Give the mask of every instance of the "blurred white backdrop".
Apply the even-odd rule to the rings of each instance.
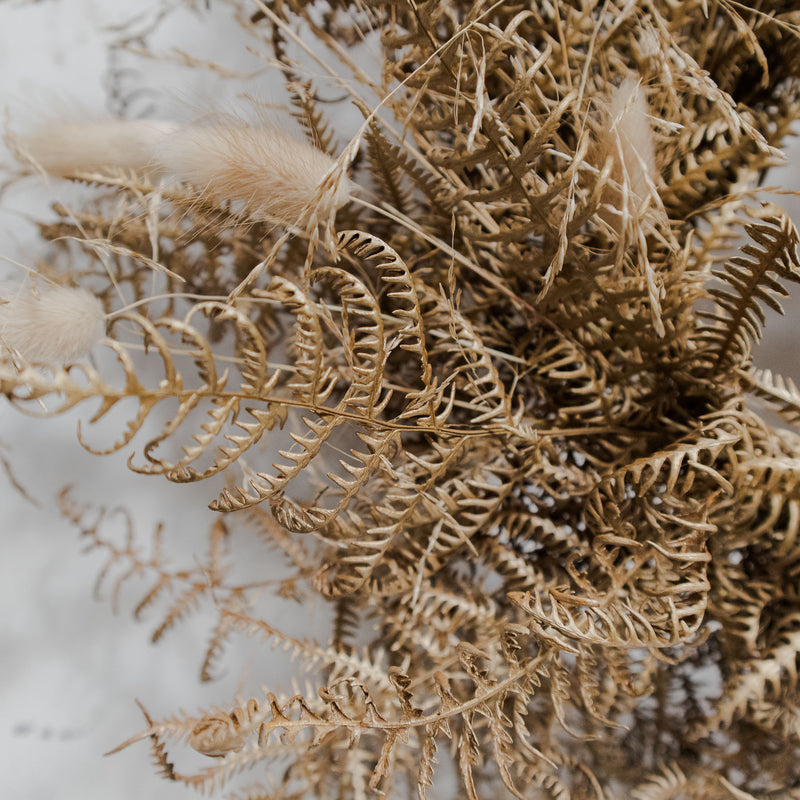
[[[189,542],[196,535],[200,553],[206,549],[204,534],[213,515],[205,506],[209,493],[135,475],[126,468],[124,455],[97,459],[82,450],[75,436],[76,422],[85,412],[43,421],[26,418],[5,403],[0,403],[0,454],[13,462],[16,478],[37,499],[36,507],[23,498],[0,471],[0,794],[4,800],[91,800],[95,798],[171,800],[190,792],[155,775],[146,742],[106,759],[102,754],[145,727],[134,698],[140,699],[155,716],[229,701],[236,689],[236,674],[210,687],[200,687],[198,676],[208,634],[208,621],[182,624],[157,647],[150,643],[153,624],[135,624],[130,611],[138,596],[126,594],[115,617],[107,598],[97,601],[91,592],[103,559],[86,553],[76,530],[59,514],[54,501],[60,486],[74,484],[77,499],[136,508],[136,530],[146,535],[161,518]],[[106,48],[120,27],[147,29],[165,3],[158,0],[59,0],[30,3],[0,0],[0,104],[12,129],[76,113],[103,115],[116,110],[108,97],[109,83],[124,83],[128,77]],[[82,191],[58,181],[33,178],[7,189],[0,197],[0,257],[32,266],[47,252],[37,238],[36,219],[53,219],[48,205],[55,199],[72,199]],[[159,88],[131,97],[138,114],[148,114],[147,103],[175,104],[173,119],[191,113],[208,101],[216,111],[228,103],[214,79],[201,70],[179,74],[174,85],[159,80],[156,67],[152,76],[135,75],[135,80]],[[197,13],[164,22],[164,36],[173,38],[170,44],[212,49],[224,48],[228,21],[209,21],[201,2]],[[169,519],[176,491],[194,495],[196,514]],[[228,50],[228,64],[248,62],[251,71],[265,68],[248,53]],[[0,263],[0,277],[20,278],[21,271],[11,263]],[[258,74],[253,81],[260,90],[269,78]],[[0,153],[3,165],[11,162],[4,148]]]
[[[124,496],[108,496],[107,503],[122,502],[137,509],[137,530],[146,531],[166,515],[176,488],[159,479],[140,478],[126,469],[123,456],[98,459],[81,450],[75,436],[76,414],[36,423],[0,402],[0,452],[13,461],[19,481],[38,498],[36,507],[15,492],[0,472],[0,614],[0,796],[12,800],[169,799],[187,796],[188,792],[155,776],[144,743],[106,759],[101,754],[143,727],[133,697],[141,699],[157,715],[223,701],[230,696],[232,684],[199,688],[196,678],[208,630],[191,624],[180,626],[163,645],[154,648],[149,641],[152,626],[132,622],[129,603],[115,618],[107,602],[94,601],[91,589],[101,563],[96,556],[85,556],[75,529],[64,520],[53,505],[56,492],[65,482],[91,487],[95,497],[110,493],[106,486],[126,485]],[[0,103],[14,127],[79,107],[89,113],[109,112],[108,87],[112,76],[125,80],[106,49],[120,23],[132,20],[146,28],[161,3],[154,0],[45,0],[36,4],[0,0]],[[44,253],[33,220],[48,217],[48,204],[55,195],[72,191],[56,181],[46,188],[30,179],[0,196],[0,256],[33,266]],[[160,91],[135,98],[145,114],[147,104],[175,100],[179,115],[211,98],[216,109],[226,106],[217,86],[198,69],[171,87],[159,83],[155,72],[150,83]],[[795,347],[798,306],[795,302],[781,321],[770,315],[770,332],[758,352],[759,364],[797,376]],[[219,22],[208,24],[201,2],[197,13],[164,28],[175,44],[223,46],[226,32]],[[771,174],[766,183],[800,189],[800,145],[792,143],[786,167]],[[188,537],[208,526],[207,494],[197,490],[196,516],[175,521]],[[228,52],[228,64],[257,72],[251,84],[265,95],[268,77],[246,52]],[[776,199],[800,222],[800,198],[783,195]],[[15,267],[0,268],[0,274],[15,276]]]

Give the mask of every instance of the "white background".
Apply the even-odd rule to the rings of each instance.
[[[148,642],[153,625],[133,623],[129,600],[115,617],[106,601],[96,602],[90,592],[101,561],[83,553],[77,533],[54,508],[54,494],[64,483],[74,483],[79,497],[137,507],[137,530],[146,531],[167,513],[173,488],[159,479],[141,479],[126,470],[123,457],[94,458],[82,451],[75,438],[75,416],[41,422],[30,420],[0,401],[0,443],[15,466],[18,479],[38,497],[36,508],[13,491],[0,473],[0,761],[0,796],[9,800],[183,798],[190,792],[154,776],[146,744],[140,744],[106,759],[101,754],[143,727],[133,697],[139,698],[157,715],[227,700],[231,686],[198,688],[197,679],[206,630],[193,624],[181,626],[160,647]],[[83,108],[98,114],[106,109],[105,90],[111,66],[104,44],[114,35],[107,27],[138,15],[144,25],[154,4],[129,0],[66,0],[25,4],[0,0],[0,105],[10,116],[12,126],[23,126],[59,109]],[[66,188],[52,185],[45,190],[30,181],[0,196],[0,255],[33,265],[44,252],[29,217],[47,216],[47,202]],[[774,327],[759,351],[759,363],[796,375],[796,312],[792,311],[783,323]],[[225,37],[224,26],[208,23],[202,14],[165,29],[180,44],[219,46]],[[171,97],[181,109],[204,102],[219,86],[185,74],[184,80],[154,99],[158,105]],[[207,497],[197,492],[195,517],[177,520],[187,539],[208,525]],[[798,171],[790,167],[773,174],[766,182],[796,188]],[[252,67],[247,54],[234,49],[227,53],[229,64]],[[799,220],[800,204],[795,197],[776,198]],[[790,150],[789,164],[797,164],[800,148]],[[267,85],[268,75],[255,76],[255,86]],[[218,108],[227,100],[214,95]]]
[[[159,519],[167,519],[171,535],[199,541],[198,552],[205,552],[205,533],[213,514],[204,507],[211,497],[190,487],[177,487],[179,496],[192,495],[195,513],[175,519],[168,511],[175,506],[175,487],[158,478],[142,478],[127,470],[124,456],[96,458],[82,450],[75,437],[76,421],[84,412],[44,421],[29,419],[2,402],[0,406],[0,451],[13,462],[16,477],[39,501],[36,508],[12,490],[0,472],[0,796],[4,800],[127,800],[185,798],[195,793],[156,776],[146,742],[106,759],[102,754],[145,727],[134,698],[141,700],[155,717],[229,701],[236,689],[235,664],[221,683],[200,688],[198,676],[209,628],[198,621],[180,625],[156,647],[149,640],[158,618],[137,625],[130,611],[143,592],[125,594],[115,616],[107,599],[94,600],[92,589],[103,559],[85,552],[78,533],[59,513],[54,502],[58,489],[69,482],[80,500],[136,508],[136,530],[145,537]],[[63,0],[27,4],[0,0],[0,105],[15,130],[78,109],[97,116],[107,112],[106,88],[112,63],[105,46],[117,33],[107,28],[132,19],[145,28],[159,3],[154,0]],[[75,191],[62,182],[28,179],[0,196],[0,256],[34,266],[47,250],[37,240],[34,219],[52,217],[47,208],[52,199],[74,199]],[[174,104],[173,119],[192,114],[213,95],[216,111],[228,101],[216,82],[199,70],[196,76],[182,73],[185,82],[166,87],[147,74],[132,77],[160,90],[133,100],[140,103]],[[186,47],[214,52],[236,33],[235,23],[211,23],[203,13],[164,23],[165,31]],[[226,60],[234,66],[254,59],[229,47]],[[0,265],[0,274],[16,278],[21,274],[13,265]]]

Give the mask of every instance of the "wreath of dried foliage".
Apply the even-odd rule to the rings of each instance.
[[[243,632],[297,653],[317,684],[292,696],[273,686],[242,703],[147,721],[144,733],[164,777],[209,792],[258,764],[264,774],[236,798],[458,797],[471,798],[791,798],[800,790],[800,409],[800,392],[791,381],[753,368],[751,353],[771,309],[800,277],[797,229],[758,187],[800,112],[800,19],[794,2],[715,0],[545,0],[529,3],[447,0],[283,0],[249,3],[228,3],[251,50],[282,71],[292,112],[313,144],[333,157],[360,189],[334,216],[293,231],[251,218],[187,185],[159,183],[132,172],[74,176],[96,186],[95,201],[40,227],[64,281],[92,287],[113,311],[113,283],[141,305],[111,320],[108,343],[123,372],[85,363],[46,370],[7,358],[0,368],[0,393],[24,412],[56,414],[90,400],[100,404],[79,437],[94,454],[131,449],[130,469],[180,483],[219,478],[208,556],[176,569],[161,556],[161,529],[150,547],[132,532],[123,544],[105,533],[105,522],[65,494],[62,507],[115,573],[114,594],[134,575],[150,582],[134,613],[164,605],[155,640],[207,597],[217,610],[201,678],[211,681],[226,642]],[[327,604],[334,619],[328,643],[290,634],[259,611],[271,589],[282,598]],[[248,550],[236,545],[254,529],[285,558],[285,578],[274,584],[237,578]],[[337,137],[325,101],[333,86],[364,123],[348,145]],[[88,443],[90,426],[111,419],[119,436],[102,445]],[[381,71],[368,71],[357,58],[363,42],[381,52]],[[772,427],[754,411],[765,403],[783,417],[788,429]],[[179,53],[173,57],[199,69],[226,70]],[[147,55],[147,35],[118,45]],[[192,748],[206,759],[197,769],[183,767]]]

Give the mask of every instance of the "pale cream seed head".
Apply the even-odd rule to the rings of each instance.
[[[0,349],[29,363],[39,363],[55,366],[85,358],[105,336],[106,322],[104,309],[99,299],[86,290],[56,286],[47,286],[36,291],[23,287],[4,292],[0,306]]]
[[[343,175],[329,191],[324,189],[325,178],[334,170],[336,162],[325,153],[304,141],[296,139],[272,127],[240,124],[211,124],[181,127],[160,141],[158,159],[169,174],[196,187],[207,197],[217,203],[230,202],[249,218],[272,220],[292,226],[304,226],[312,216],[323,221],[348,200],[354,185]]]
[[[54,120],[39,125],[26,134],[17,137],[17,143],[22,153],[48,174],[60,177],[123,170],[156,177],[164,171],[155,156],[160,138],[177,128],[174,123],[145,120],[128,121],[111,119],[103,120]]]

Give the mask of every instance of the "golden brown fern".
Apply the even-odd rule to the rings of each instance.
[[[751,240],[741,248],[742,255],[734,257],[727,262],[725,271],[716,274],[727,286],[710,292],[716,304],[716,310],[708,314],[709,325],[700,336],[706,351],[701,357],[704,369],[708,369],[711,376],[748,363],[752,347],[758,340],[765,321],[762,303],[781,313],[779,298],[788,294],[783,282],[800,282],[800,264],[797,253],[798,235],[795,226],[782,210],[773,205],[766,205],[749,213],[756,221],[745,225],[745,232]]]
[[[307,198],[308,225],[300,229],[248,218],[246,200],[122,171],[76,172],[89,200],[40,228],[53,245],[47,277],[96,291],[113,322],[94,362],[49,369],[0,360],[0,395],[33,416],[91,407],[78,435],[95,454],[126,450],[133,470],[179,483],[207,480],[223,520],[210,527],[208,552],[167,564],[160,542],[181,538],[165,524],[149,547],[113,515],[63,508],[106,560],[101,576],[116,604],[144,577],[135,616],[158,610],[157,640],[191,613],[207,613],[209,633],[198,649],[204,682],[225,670],[245,634],[293,657],[310,686],[288,692],[267,668],[266,688],[193,714],[145,718],[153,756],[165,777],[203,791],[236,789],[240,771],[259,770],[250,798],[441,797],[450,772],[468,798],[789,797],[798,780],[797,675],[800,548],[800,439],[770,426],[750,407],[755,394],[796,424],[800,402],[795,384],[750,365],[766,317],[800,276],[795,226],[759,186],[800,113],[799,28],[792,3],[720,0],[509,3],[257,1],[252,8],[231,4],[246,48],[283,73],[289,105],[308,141],[339,163]],[[329,629],[316,636],[275,619],[291,602]],[[328,194],[346,171],[357,187],[332,217]],[[238,532],[241,523],[271,550],[267,558]],[[376,53],[381,69],[367,70],[358,59]],[[146,34],[136,52],[154,57]],[[182,64],[208,65],[188,52]],[[216,75],[242,80],[220,64]]]

